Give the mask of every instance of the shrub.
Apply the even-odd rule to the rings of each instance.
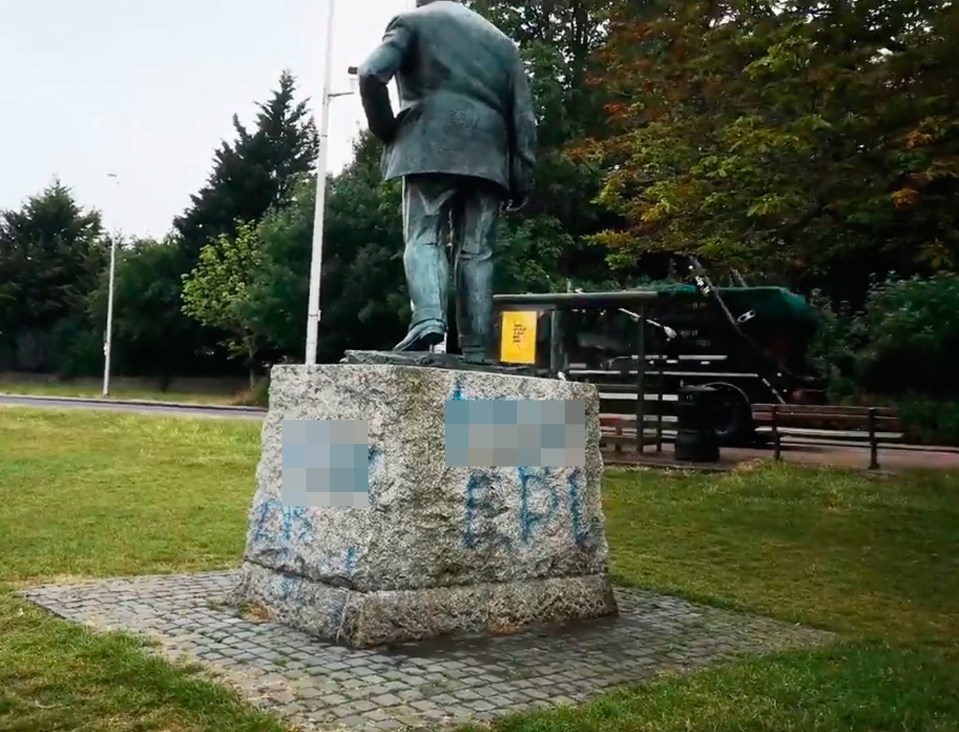
[[[865,341],[858,350],[856,369],[858,385],[869,392],[893,395],[902,395],[910,392],[942,398],[959,395],[959,372],[956,367],[959,356],[959,276],[952,274],[940,274],[931,278],[889,279],[872,287],[863,313],[853,329],[865,335]]]

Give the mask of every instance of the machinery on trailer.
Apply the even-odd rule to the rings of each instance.
[[[685,263],[691,282],[666,281],[618,293],[568,293],[549,295],[502,295],[495,298],[504,315],[501,324],[510,329],[525,310],[526,328],[536,330],[535,364],[561,377],[598,383],[606,412],[638,412],[644,421],[655,418],[661,423],[683,386],[709,386],[717,391],[714,412],[717,432],[723,444],[743,444],[755,439],[752,404],[815,404],[825,402],[825,382],[808,366],[806,354],[817,327],[817,317],[804,298],[782,287],[750,287],[736,274],[733,286],[716,287],[696,259],[686,256]],[[636,385],[633,395],[623,394],[623,384]],[[634,404],[637,398],[652,404]]]

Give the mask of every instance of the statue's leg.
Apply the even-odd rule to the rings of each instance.
[[[449,265],[445,248],[445,233],[448,228],[452,203],[456,194],[455,181],[444,175],[416,175],[403,178],[403,216],[405,244],[404,261],[407,283],[413,310],[409,332],[405,339],[394,348],[398,351],[422,351],[443,341],[447,328],[447,308]]]
[[[455,258],[457,324],[461,351],[466,358],[480,360],[489,358],[493,321],[493,251],[502,197],[498,187],[479,181],[470,181],[465,185],[453,214],[453,234]]]

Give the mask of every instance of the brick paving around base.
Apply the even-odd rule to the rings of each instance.
[[[159,643],[155,651],[173,660],[197,661],[256,706],[273,712],[302,730],[417,729],[439,730],[467,722],[483,722],[514,712],[578,703],[619,685],[642,681],[663,671],[696,669],[744,654],[764,653],[819,644],[833,638],[827,633],[699,605],[645,591],[616,589],[621,616],[547,631],[532,631],[508,637],[408,644],[387,649],[357,650],[339,647],[276,624],[243,616],[239,610],[223,605],[221,600],[238,580],[235,571],[101,580],[69,585],[52,585],[23,590],[24,596],[57,615],[101,631],[114,630],[143,635]]]

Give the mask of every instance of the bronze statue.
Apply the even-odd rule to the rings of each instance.
[[[460,350],[467,359],[481,360],[487,356],[492,325],[493,251],[500,208],[512,211],[523,207],[532,184],[537,132],[533,102],[523,63],[515,44],[486,19],[454,0],[418,0],[417,9],[399,15],[390,22],[381,44],[359,69],[360,93],[371,132],[384,142],[383,174],[386,179],[403,178],[404,265],[414,312],[408,334],[395,351],[425,351],[445,339],[449,266],[445,250],[447,235],[452,238],[456,287],[456,311]],[[394,117],[387,86],[394,77],[397,81],[401,110]]]

